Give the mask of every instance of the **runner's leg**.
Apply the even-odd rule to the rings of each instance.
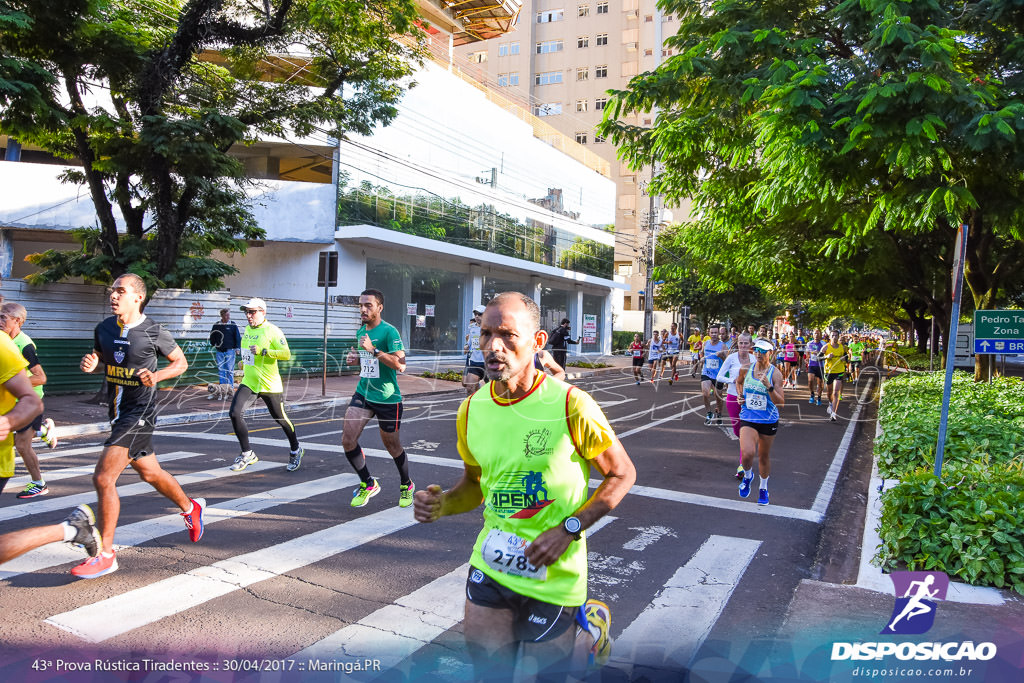
[[[64,541],[64,530],[61,524],[50,525],[30,528],[11,532],[0,535],[0,564],[7,562],[29,551],[50,543]]]
[[[161,467],[155,455],[151,454],[130,461],[131,466],[139,473],[141,479],[148,483],[177,506],[184,512],[188,511],[192,506],[191,500],[184,492],[177,480],[169,473]],[[104,543],[107,538],[104,534]]]
[[[242,452],[247,452],[251,450],[247,426],[244,417],[244,413],[247,405],[254,396],[254,392],[245,384],[240,385],[233,398],[229,413],[233,429],[238,440]]]
[[[369,484],[371,480],[364,453],[359,445],[358,440],[365,426],[374,413],[368,409],[349,406],[346,411],[343,424],[342,445],[346,456],[353,468],[364,483]]]
[[[109,446],[104,449],[94,470],[93,481],[97,494],[99,513],[99,528],[103,544],[103,552],[109,553],[113,552],[113,541],[119,515],[120,506],[119,497],[116,490],[116,482],[120,474],[129,463],[128,448],[121,446]]]
[[[294,453],[299,450],[299,443],[294,426],[286,414],[283,402],[283,393],[261,393],[260,396],[265,404],[271,416],[283,430],[289,442],[291,452]]]
[[[22,459],[24,465],[33,481],[43,481],[42,477],[38,457],[32,446],[32,441],[35,435],[34,429],[27,428],[22,431],[16,432],[14,440],[16,450],[18,454]]]
[[[465,605],[464,632],[468,652],[473,664],[475,681],[485,681],[499,671],[497,678],[511,679],[518,647],[514,628],[515,616],[513,611],[480,606],[467,599]]]

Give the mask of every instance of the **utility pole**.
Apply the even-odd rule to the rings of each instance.
[[[645,267],[645,271],[644,334],[645,341],[651,339],[653,333],[654,265],[654,259],[658,227],[660,221],[656,198],[647,187],[650,194],[650,206],[646,219],[647,243],[644,250],[644,255],[641,259]],[[652,181],[655,173],[654,167],[652,165]]]

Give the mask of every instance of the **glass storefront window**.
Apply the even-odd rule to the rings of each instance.
[[[588,316],[593,316],[592,320],[596,320],[595,342],[590,344],[584,344],[581,338],[580,351],[583,353],[597,353],[601,351],[601,341],[604,330],[605,322],[603,318],[603,309],[604,299],[598,296],[583,294],[582,317],[582,322],[583,328],[579,332],[580,337],[584,336],[587,325]]]
[[[464,275],[443,270],[400,264],[369,258],[367,262],[367,288],[379,289],[385,296],[384,320],[398,328],[409,355],[419,352],[461,351],[463,346],[460,335],[465,323],[461,304]],[[410,309],[415,305],[415,315]]]
[[[550,334],[560,323],[562,319],[569,317],[569,292],[543,286],[540,305],[541,313],[541,328]],[[571,330],[571,337],[576,338],[579,332],[573,323]],[[570,344],[569,353],[573,353],[578,350]]]

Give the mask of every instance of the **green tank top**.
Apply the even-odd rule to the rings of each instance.
[[[25,332],[21,332],[12,340],[24,357],[24,350],[27,346],[32,345],[34,346],[34,342]],[[44,395],[43,385],[34,386],[33,389],[41,399]],[[30,375],[32,374],[31,368],[25,372]]]
[[[247,326],[241,338],[241,360],[243,364],[243,384],[248,387],[255,393],[283,393],[283,385],[278,366],[278,360],[290,360],[290,351],[286,338],[278,327],[267,320],[257,327]],[[255,354],[250,350],[254,346],[258,349]],[[262,349],[267,349],[266,356],[261,353]]]
[[[565,553],[552,565],[537,571],[516,572],[516,553],[547,529],[560,525],[563,519],[581,507],[588,497],[589,464],[578,452],[568,425],[566,411],[568,393],[575,387],[546,378],[526,396],[510,404],[496,402],[492,396],[493,384],[470,397],[467,411],[466,442],[482,471],[481,488],[484,495],[484,525],[474,546],[470,564],[504,586],[522,595],[553,604],[572,606],[584,604],[587,594],[587,554],[585,537],[571,543]],[[494,530],[515,535],[510,538],[493,534]]]

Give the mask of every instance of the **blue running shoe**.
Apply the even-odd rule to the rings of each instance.
[[[747,498],[750,493],[750,489],[753,476],[751,475],[750,477],[746,477],[742,479],[739,485],[739,494],[741,498]]]
[[[809,404],[814,405],[815,401],[813,394],[809,397]]]
[[[769,493],[767,489],[760,489],[757,503],[758,505],[767,506],[769,503]]]

